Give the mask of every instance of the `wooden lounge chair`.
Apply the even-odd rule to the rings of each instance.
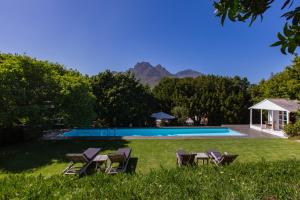
[[[69,165],[63,172],[65,175],[74,174],[80,175],[85,174],[86,174],[87,169],[89,166],[93,161],[93,160],[101,150],[101,148],[89,148],[80,154],[66,154],[67,159],[70,160],[70,164]],[[79,166],[74,166],[79,163],[83,163],[83,165]]]
[[[177,164],[179,167],[186,166],[192,166],[196,165],[195,158],[196,154],[194,153],[188,153],[182,150],[177,150],[176,153]]]
[[[214,150],[209,150],[207,153],[211,159],[211,162],[218,166],[223,165],[227,165],[233,162],[238,156],[239,155],[233,155],[225,153],[223,154],[218,151]]]
[[[114,153],[108,154],[107,157],[107,167],[104,173],[113,174],[125,172],[126,172],[127,166],[130,159],[132,149],[130,148],[120,148]],[[117,166],[114,166],[114,164],[117,164]]]

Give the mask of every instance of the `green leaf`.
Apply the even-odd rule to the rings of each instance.
[[[281,53],[286,55],[286,51],[287,45],[286,44],[282,44],[280,51],[283,52]]]
[[[282,7],[280,8],[283,9],[292,1],[290,0],[286,0]]]
[[[288,51],[291,55],[292,54],[296,51],[295,50],[297,47],[296,43],[293,41],[289,43],[288,46]]]
[[[280,46],[282,43],[282,41],[278,41],[276,42],[269,46],[272,46],[270,47]]]
[[[226,13],[223,14],[221,18],[221,25],[224,26],[225,18],[226,20],[227,10]]]
[[[249,12],[247,13],[242,16],[243,15],[239,15],[239,20],[241,21],[245,21],[247,19],[251,16],[251,12]]]
[[[278,37],[281,41],[285,41],[286,40],[284,36],[283,36],[279,31],[277,35]]]
[[[257,17],[257,15],[253,15],[250,22],[249,26],[251,26],[256,19]]]
[[[289,37],[292,36],[293,33],[289,28],[288,24],[286,23],[283,30],[285,36]]]
[[[230,8],[228,15],[229,19],[234,22],[235,20],[235,12],[231,9]]]

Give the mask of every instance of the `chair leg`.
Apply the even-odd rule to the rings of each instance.
[[[87,175],[87,169],[89,166],[93,161],[92,159],[91,161],[90,161],[83,166],[78,173],[78,175],[82,175],[83,174]]]
[[[123,163],[122,170],[122,172],[126,172],[129,161],[131,157],[129,156],[126,161],[127,162]]]
[[[74,162],[70,162],[70,164],[66,167],[68,168],[64,168],[66,169],[63,171],[63,175],[64,174],[70,170],[75,163]]]
[[[108,163],[108,165],[105,170],[105,173],[110,173],[112,168],[112,164],[110,163]]]

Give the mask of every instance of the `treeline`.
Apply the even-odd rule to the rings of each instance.
[[[183,124],[187,117],[192,117],[197,124],[203,117],[208,119],[208,125],[213,125],[228,124],[249,123],[249,112],[248,108],[252,105],[266,98],[279,98],[296,99],[300,100],[300,57],[295,57],[292,65],[287,67],[281,72],[273,75],[267,80],[263,80],[256,84],[250,84],[246,78],[234,77],[233,78],[220,76],[208,75],[196,78],[176,79],[167,78],[162,80],[153,90],[154,95],[163,109],[176,115],[179,124]],[[300,132],[300,119],[294,124],[286,127],[294,132]]]
[[[63,66],[45,61],[41,61],[25,56],[5,54],[0,54],[0,117],[0,127],[13,127],[23,125],[34,127],[41,127],[50,128],[54,124],[63,122],[66,126],[83,126],[89,123],[94,117],[93,109],[95,100],[88,77],[84,77],[78,72],[71,70],[66,70]]]
[[[77,71],[65,69],[62,65],[45,61],[41,61],[22,55],[0,54],[0,128],[10,128],[22,126],[46,129],[50,129],[56,126],[65,128],[72,127],[113,126],[144,126],[150,123],[149,117],[152,111],[156,109],[155,101],[149,88],[142,85],[129,73],[122,73],[114,74],[108,71],[104,72],[92,77],[84,76]]]
[[[187,117],[192,118],[195,122],[199,124],[201,119],[205,118],[209,126],[210,125],[219,125],[223,123],[247,123],[249,118],[248,109],[251,104],[250,94],[248,92],[250,85],[246,78],[235,77],[233,78],[210,75],[205,76],[200,76],[197,78],[186,78],[182,79],[166,78],[161,81],[153,90],[154,95],[158,100],[160,107],[176,116],[179,123],[183,125]]]
[[[288,98],[293,100],[296,99],[300,100],[300,57],[295,57],[293,61],[293,64],[285,68],[282,72],[272,75],[271,76],[268,80],[263,80],[258,83],[260,84],[254,85],[251,89],[251,96],[253,100],[253,101],[257,102],[265,98]]]
[[[0,128],[8,128],[21,126],[32,127],[40,127],[45,130],[58,127],[108,127],[151,126],[153,121],[150,117],[151,113],[161,111],[171,113],[177,117],[176,123],[180,125],[190,116],[198,125],[203,118],[210,125],[218,125],[228,123],[248,123],[249,115],[248,108],[252,104],[266,97],[281,97],[295,99],[300,97],[300,60],[296,57],[293,65],[288,67],[281,73],[275,74],[268,80],[264,80],[256,85],[251,85],[246,78],[205,75],[193,79],[189,78],[180,79],[176,78],[164,78],[154,89],[140,84],[131,73],[114,73],[106,71],[94,76],[84,76],[77,71],[68,69],[59,64],[38,60],[22,55],[0,54]]]

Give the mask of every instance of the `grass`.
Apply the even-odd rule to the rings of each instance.
[[[74,176],[65,176],[57,175],[46,178],[42,176],[37,176],[11,175],[0,180],[0,199],[115,199],[216,199],[262,199],[266,200],[289,199],[300,199],[300,161],[290,160],[285,161],[262,162],[252,163],[234,163],[230,166],[215,168],[217,167],[207,166],[192,168],[183,168],[159,169],[146,174],[121,174],[114,176],[110,176],[100,173],[93,176],[87,176],[82,178],[78,178]]]
[[[132,156],[133,158],[130,164],[131,170],[144,174],[149,172],[153,169],[165,168],[166,169],[175,168],[176,164],[175,157],[175,151],[180,148],[190,151],[199,152],[211,149],[216,149],[240,155],[236,161],[240,163],[258,162],[263,159],[267,161],[288,160],[300,160],[300,144],[294,140],[276,139],[230,139],[210,139],[188,140],[139,140],[99,141],[36,141],[24,144],[21,144],[0,148],[0,177],[4,177],[10,174],[16,174],[21,173],[27,175],[37,175],[41,174],[48,177],[53,175],[60,174],[67,164],[64,155],[67,153],[81,152],[88,147],[105,147],[104,153],[116,150],[117,148],[129,146],[133,149]]]

